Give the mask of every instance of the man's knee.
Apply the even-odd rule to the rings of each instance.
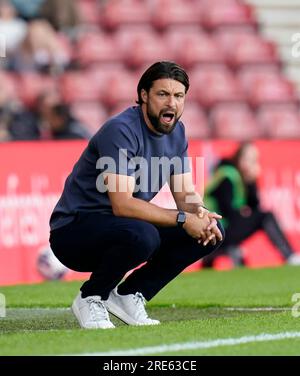
[[[152,254],[160,247],[160,236],[158,230],[152,224],[145,222],[141,221],[137,221],[134,226],[135,227],[130,229],[132,246],[136,256],[141,260],[138,261],[142,262],[147,261]]]

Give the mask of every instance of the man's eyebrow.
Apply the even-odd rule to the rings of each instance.
[[[170,94],[170,91],[163,89],[158,89],[157,92],[164,92],[162,93]],[[175,95],[182,94],[186,94],[185,93],[184,91],[180,91],[175,93],[173,94]]]

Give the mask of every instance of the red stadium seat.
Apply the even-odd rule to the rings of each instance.
[[[99,100],[101,91],[99,82],[90,79],[91,75],[87,72],[68,72],[63,75],[61,79],[61,89],[64,100],[69,103],[80,101],[95,101]]]
[[[81,23],[89,25],[90,24],[98,24],[99,22],[100,16],[100,9],[99,4],[97,1],[93,0],[77,0],[79,13],[81,19]]]
[[[44,75],[36,73],[25,73],[20,76],[18,81],[18,85],[19,89],[20,97],[23,102],[26,106],[30,107],[34,105],[37,98],[40,94],[46,90],[50,90],[54,89],[58,87],[58,83],[49,75]]]
[[[260,137],[262,133],[256,120],[255,117],[247,105],[220,105],[212,110],[211,114],[212,128],[213,126],[214,136],[218,138],[233,139],[241,141],[246,140],[251,140]]]
[[[128,107],[137,106],[137,105],[134,98],[132,99],[128,99],[123,101],[119,101],[115,106],[111,107],[109,112],[109,116],[113,116],[122,112],[128,108]]]
[[[214,29],[220,27],[227,26],[231,26],[248,25],[255,28],[257,24],[253,11],[252,7],[237,0],[212,0],[208,1],[203,1],[201,5],[202,10],[201,15],[201,22],[203,26],[209,29]]]
[[[248,92],[254,87],[262,80],[269,79],[280,79],[282,74],[278,66],[272,66],[274,65],[268,66],[263,65],[261,66],[251,66],[245,67],[239,70],[238,74],[238,78],[240,82],[240,84],[244,91]]]
[[[0,71],[0,87],[1,92],[4,92],[4,95],[11,99],[17,99],[19,96],[20,91],[18,89],[18,79],[16,75],[4,71]]]
[[[185,106],[183,114],[181,119],[185,126],[185,133],[188,138],[198,139],[206,139],[210,137],[210,128],[208,123],[207,118],[203,110],[195,103],[191,102],[187,102]]]
[[[93,134],[98,131],[107,119],[108,115],[104,107],[97,102],[77,102],[72,104],[71,110],[73,115],[84,124],[91,134]]]
[[[220,49],[225,53],[228,64],[232,65],[234,68],[249,64],[253,64],[260,65],[258,64],[279,65],[280,61],[276,48],[273,42],[265,40],[257,34],[252,33],[245,31],[242,32],[231,30],[216,33],[215,36],[218,41]]]
[[[226,67],[211,66],[209,67],[205,67],[193,72],[190,74],[191,84],[190,97],[195,100],[196,100],[202,105],[206,107],[210,107],[218,103],[225,102],[243,102],[245,98],[244,94],[239,85],[238,81],[235,77]]]
[[[117,61],[121,59],[120,51],[116,48],[115,44],[114,39],[110,34],[100,33],[89,33],[84,35],[79,39],[78,44],[76,50],[76,57],[79,62],[81,66],[86,66],[93,63],[110,62]]]
[[[212,63],[224,63],[224,56],[214,39],[210,37],[210,35],[204,32],[203,33],[199,27],[194,27],[190,28],[172,28],[165,33],[165,48],[171,48],[174,55],[174,59],[180,64],[187,68],[190,68],[198,63],[203,63],[207,64]]]
[[[272,106],[272,107],[261,109],[258,115],[258,119],[267,136],[271,138],[283,139],[287,139],[300,138],[300,119],[298,110],[294,109],[290,109]]]
[[[114,76],[109,79],[105,94],[102,99],[103,103],[107,106],[109,110],[114,107],[120,102],[126,102],[130,101],[134,102],[137,98],[137,94],[136,89],[137,85],[137,81],[136,77],[132,74],[128,72],[117,72]]]
[[[249,102],[254,106],[259,106],[270,103],[270,104],[275,103],[281,104],[282,103],[298,103],[298,98],[295,89],[292,83],[286,79],[282,77],[265,77],[256,82],[256,84],[251,87],[248,93]]]
[[[152,10],[152,22],[153,26],[159,30],[162,30],[170,26],[175,25],[183,25],[200,24],[200,13],[198,12],[199,8],[194,6],[193,2],[186,0],[151,0]]]
[[[110,30],[113,30],[124,24],[149,24],[151,20],[151,15],[147,6],[147,4],[142,1],[136,0],[111,0],[106,2],[103,8],[102,15],[102,20],[101,22],[104,27]]]
[[[129,26],[120,28],[116,33],[116,37],[117,47],[123,55],[123,61],[128,67],[136,69],[146,64],[151,64],[156,61],[163,60],[169,60],[173,58],[170,50],[166,48],[160,36],[149,27],[139,27]]]

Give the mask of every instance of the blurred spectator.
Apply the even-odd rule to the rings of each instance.
[[[68,106],[63,104],[59,104],[52,107],[50,111],[49,124],[50,139],[62,140],[65,139],[89,139],[90,135],[80,122],[71,115],[70,110]]]
[[[39,17],[40,9],[45,0],[11,0],[9,1],[13,4],[17,11],[19,16],[28,21],[36,18]]]
[[[7,53],[9,54],[17,48],[24,39],[26,35],[27,29],[27,25],[25,21],[21,19],[16,17],[16,11],[12,4],[7,0],[0,0],[0,33],[5,36]]]
[[[39,124],[39,127],[43,133],[44,130],[47,131],[48,127],[49,120],[51,115],[51,111],[53,106],[60,104],[63,102],[60,92],[55,89],[51,90],[48,90],[41,93],[40,94],[37,99],[35,111],[37,120]]]
[[[34,114],[30,111],[24,108],[19,108],[14,114],[10,120],[9,124],[9,128],[10,136],[12,141],[27,140],[36,140],[40,139],[40,131],[37,124],[35,120]]]
[[[68,35],[72,37],[76,35],[76,29],[79,25],[80,19],[78,11],[77,2],[73,0],[45,0],[41,8],[40,13],[41,17],[47,19],[50,23],[57,31],[61,31]]]
[[[25,71],[34,71],[36,70],[44,72],[57,73],[61,73],[69,63],[69,57],[59,40],[53,27],[45,20],[35,20],[28,24],[28,32],[23,42],[18,50],[12,56],[10,62],[10,67],[12,70],[20,72]]]
[[[7,93],[4,86],[0,86],[0,142],[8,141],[12,138],[11,137],[9,130],[9,123],[11,119],[13,111],[12,110],[10,106],[10,102],[8,99]]]
[[[35,140],[39,138],[39,130],[35,121],[33,114],[27,110],[23,108],[21,104],[14,98],[12,98],[4,84],[2,85],[0,87],[0,142],[6,141],[21,140]]]
[[[240,243],[259,230],[263,230],[288,264],[295,265],[300,265],[300,254],[295,254],[288,240],[284,234],[273,213],[264,211],[261,209],[258,195],[256,181],[259,175],[261,169],[258,158],[259,157],[257,148],[252,143],[244,143],[238,149],[231,159],[221,161],[215,170],[212,179],[206,189],[205,201],[209,210],[214,210],[223,216],[223,224],[226,230],[226,236],[221,250],[211,254],[203,259],[203,267],[211,267],[215,258],[222,254],[226,254],[230,256],[235,265],[244,265],[243,257],[239,247]]]

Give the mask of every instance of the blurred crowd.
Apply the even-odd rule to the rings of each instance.
[[[5,37],[5,57],[0,59],[0,141],[22,140],[59,139],[70,139],[89,138],[90,134],[84,125],[77,120],[71,112],[69,105],[63,99],[58,87],[55,83],[55,78],[71,67],[72,61],[68,50],[70,45],[75,42],[80,31],[80,19],[76,1],[70,0],[32,0],[28,1],[18,0],[0,0],[0,34]],[[22,100],[22,93],[17,92],[25,86],[18,85],[18,80],[24,73],[28,74],[27,79],[37,72],[45,75],[45,79],[52,77],[51,84],[40,87],[30,101]]]
[[[0,0],[0,141],[82,138],[88,138],[98,130],[108,117],[135,103],[136,85],[141,74],[153,61],[172,60],[183,66],[189,74],[191,85],[182,119],[185,124],[187,137],[201,140],[210,138],[233,139],[238,141],[253,140],[260,138],[275,139],[300,139],[299,98],[295,83],[286,77],[276,43],[268,39],[261,33],[254,6],[240,0]],[[1,50],[3,39],[6,43],[5,56]]]

